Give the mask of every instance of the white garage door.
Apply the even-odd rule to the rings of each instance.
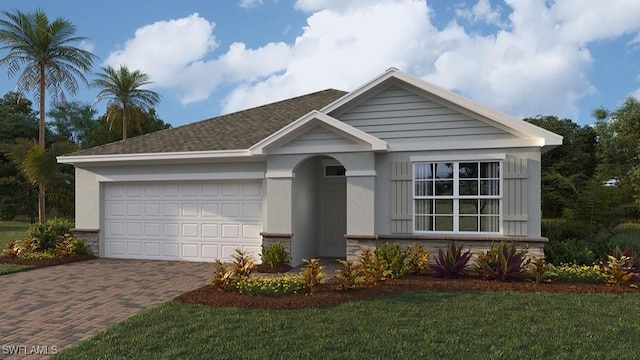
[[[237,247],[249,252],[258,258],[261,243],[262,187],[260,181],[216,181],[214,182],[163,182],[109,183],[105,184],[105,208],[104,215],[105,243],[104,257],[121,258],[206,261],[211,261],[217,258],[228,259]]]

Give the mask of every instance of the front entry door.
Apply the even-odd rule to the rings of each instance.
[[[321,256],[332,257],[346,257],[346,242],[344,236],[346,233],[346,178],[343,176],[329,176],[324,178],[325,182],[325,195],[324,193],[325,205],[324,214],[325,220],[324,239],[320,239],[320,250]]]

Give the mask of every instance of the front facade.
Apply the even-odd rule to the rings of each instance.
[[[237,247],[259,256],[261,245],[282,241],[288,249],[294,266],[306,258],[322,256],[354,258],[365,247],[374,247],[376,242],[397,241],[403,244],[422,243],[433,251],[454,239],[475,250],[487,249],[492,241],[507,240],[529,245],[531,252],[541,253],[544,239],[540,237],[540,153],[561,144],[562,137],[476,103],[392,68],[351,93],[328,90],[60,157],[59,161],[76,166],[76,232],[93,239],[95,252],[102,257],[211,261],[217,258],[227,259]]]

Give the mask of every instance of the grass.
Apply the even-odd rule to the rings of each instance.
[[[30,270],[34,268],[33,266],[23,265],[10,264],[0,263],[0,275],[4,275],[17,272],[28,270]]]
[[[588,295],[498,292],[494,293],[421,291],[394,296],[379,300],[349,303],[334,308],[282,311],[227,309],[216,309],[173,302],[169,302],[125,321],[98,334],[76,346],[60,353],[56,359],[99,359],[122,358],[153,359],[239,359],[291,358],[300,359],[334,358],[341,359],[432,358],[460,359],[479,358],[552,358],[556,359],[595,358],[629,359],[640,357],[637,341],[640,337],[640,312],[635,311],[640,305],[640,295]]]
[[[25,236],[26,232],[30,226],[30,222],[27,220],[22,221],[18,220],[12,221],[0,221],[0,249],[4,249],[4,245],[6,241],[13,240],[22,240]]]

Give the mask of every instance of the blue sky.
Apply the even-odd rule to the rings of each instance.
[[[77,25],[77,34],[89,38],[82,46],[99,56],[95,70],[106,63],[115,67],[121,64],[149,73],[154,84],[150,87],[161,94],[162,101],[157,110],[164,121],[177,126],[230,112],[327,88],[351,91],[392,66],[518,117],[553,115],[570,118],[581,124],[592,123],[591,111],[597,107],[614,108],[630,95],[640,96],[640,0],[466,0],[294,0],[160,0],[152,1],[2,0],[2,10],[19,9],[25,11],[43,8],[51,19],[62,16]],[[97,91],[84,87],[73,99],[92,104]],[[0,94],[15,89],[15,80],[1,75]],[[95,105],[99,113],[104,113],[104,103]]]

